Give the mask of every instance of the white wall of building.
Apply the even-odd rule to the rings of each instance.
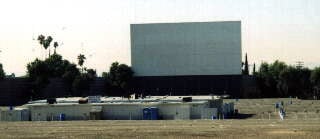
[[[144,107],[146,107],[145,105],[137,104],[110,104],[106,105],[103,105],[103,119],[112,120],[142,120],[143,118],[143,112],[142,112]]]
[[[190,104],[174,103],[168,103],[164,104],[158,105],[159,110],[159,114],[163,119],[170,120],[186,120],[190,119]]]
[[[169,23],[147,24],[131,24],[131,64],[136,76],[164,76],[187,75],[234,75],[241,74],[241,21],[227,21],[225,22],[203,22],[181,23]]]
[[[0,121],[28,121],[29,119],[29,110],[27,109],[15,109],[13,110],[0,110]]]
[[[31,120],[33,121],[37,121],[58,120],[60,114],[65,114],[66,118],[65,120],[89,120],[90,112],[92,108],[92,105],[86,104],[73,104],[67,105],[61,104],[63,105],[33,105],[29,106],[31,114]]]
[[[182,102],[178,101],[174,102],[143,102],[103,103],[81,104],[72,103],[50,104],[28,104],[27,109],[30,114],[32,121],[44,121],[59,120],[59,114],[65,114],[65,120],[87,120],[91,119],[93,112],[100,112],[101,116],[96,119],[111,120],[143,120],[143,109],[147,107],[154,107],[158,108],[158,113],[159,119],[172,120],[202,119],[209,119],[213,116],[217,115],[218,111],[217,107],[221,107],[222,103],[223,102],[219,99],[215,100],[200,101],[188,102]],[[12,111],[6,110],[9,112],[0,111],[0,120],[3,121],[19,120],[21,114],[17,114],[13,116],[9,117],[6,115],[14,115],[7,113]],[[29,113],[28,112],[28,117],[23,119],[29,119]]]

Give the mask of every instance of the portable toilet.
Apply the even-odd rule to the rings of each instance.
[[[59,114],[59,120],[61,121],[65,121],[66,117],[67,116],[63,113]]]
[[[158,120],[158,108],[156,107],[152,107],[149,109],[150,113],[150,119],[153,120]]]
[[[143,120],[150,120],[151,118],[151,113],[149,108],[147,107],[145,108],[143,108]]]

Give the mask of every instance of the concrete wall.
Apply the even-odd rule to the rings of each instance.
[[[186,75],[237,75],[241,74],[241,21],[228,21],[226,22],[204,22],[182,23],[169,23],[147,24],[131,24],[131,64],[136,76],[163,76]]]
[[[164,104],[151,105],[135,104],[101,104],[102,108],[101,119],[106,120],[143,120],[143,108],[148,107],[157,107],[159,110],[159,119],[172,120],[183,120],[191,119],[191,105],[189,104],[164,103]],[[59,115],[62,113],[66,115],[66,120],[89,120],[90,110],[91,112],[92,107],[98,106],[97,104],[93,105],[85,104],[78,105],[49,105],[29,106],[31,113],[31,121],[44,121],[59,120]],[[202,111],[206,108],[200,106],[198,110],[193,109],[193,113],[195,110],[199,116],[193,118],[197,119],[201,119],[203,116]],[[204,105],[202,104],[196,104],[199,105]]]
[[[204,108],[203,110],[202,108],[201,114],[201,118],[199,119],[211,119],[216,118],[214,119],[218,118],[218,113],[217,108]]]
[[[111,104],[103,105],[103,118],[107,120],[142,120],[143,118],[143,108],[148,107],[157,107],[159,110],[159,119],[172,120],[190,119],[190,106],[189,104],[185,104],[165,103],[163,103],[158,104]]]
[[[107,105],[103,105],[103,119],[110,120],[142,120],[143,118],[143,113],[142,111],[145,106],[140,104],[135,105],[133,104],[109,104]]]
[[[182,104],[169,103],[165,104],[162,104],[158,106],[159,110],[159,114],[161,119],[172,120],[186,120],[190,119],[190,105],[188,104]]]
[[[159,119],[171,120],[175,120],[200,119],[207,119],[213,115],[217,115],[217,108],[209,108],[209,107],[208,103],[161,103],[157,104],[109,104],[103,105],[103,119],[110,120],[142,120],[143,118],[143,108],[148,107],[157,107],[159,110]]]
[[[27,109],[16,109],[14,110],[0,110],[0,121],[29,121],[30,115],[29,110]]]
[[[51,105],[47,104],[49,105],[39,105],[29,106],[31,114],[31,120],[34,121],[43,121],[58,120],[60,114],[65,114],[66,116],[66,120],[89,120],[90,113],[92,106],[93,105],[86,104],[62,105]]]
[[[191,105],[190,118],[193,119],[201,119],[202,117],[202,113],[203,109],[208,108],[208,104],[207,103],[205,104],[193,104]]]

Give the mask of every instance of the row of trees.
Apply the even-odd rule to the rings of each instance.
[[[127,94],[129,93],[129,85],[130,81],[132,78],[134,73],[130,67],[128,65],[124,64],[120,64],[117,62],[115,62],[111,64],[111,66],[109,72],[103,72],[102,75],[107,82],[107,86],[109,86],[109,89],[114,90],[112,91],[119,90],[116,92],[120,92],[120,93],[125,96],[129,96],[131,94]],[[113,88],[115,89],[112,89]]]
[[[276,60],[275,62],[269,64],[265,62],[261,64],[259,69],[257,72],[253,71],[253,75],[257,77],[257,82],[261,92],[259,95],[261,97],[284,97],[295,96],[303,98],[311,98],[315,96],[319,96],[318,91],[320,87],[320,67],[315,68],[311,70],[311,69],[299,66],[294,66],[288,65],[284,62]]]
[[[247,56],[247,52],[245,55],[245,62],[242,62],[242,75],[249,75],[250,71],[249,73],[249,65]],[[255,73],[256,71],[256,67],[254,62],[253,67],[252,71],[253,69],[252,73]]]
[[[5,78],[5,73],[3,69],[3,66],[0,62],[0,80]]]
[[[58,43],[54,41],[54,45],[55,51],[51,56],[49,51],[49,56],[43,60],[38,59],[38,58],[31,62],[27,66],[27,75],[33,83],[33,96],[38,98],[41,97],[48,97],[46,96],[42,96],[41,91],[49,82],[49,79],[55,78],[59,78],[64,80],[68,85],[70,95],[75,96],[82,96],[85,91],[89,89],[89,83],[95,79],[97,75],[95,70],[84,67],[84,63],[86,59],[85,54],[79,54],[77,58],[78,60],[78,66],[81,68],[78,68],[76,64],[70,62],[57,53],[56,50]],[[133,75],[133,72],[129,66],[116,62],[111,65],[109,72],[104,72],[103,76],[107,81],[108,85],[118,89],[126,91],[128,87],[128,83],[131,79]],[[39,35],[38,40],[40,45],[46,49],[50,47],[53,40],[51,36],[46,37],[43,35]]]

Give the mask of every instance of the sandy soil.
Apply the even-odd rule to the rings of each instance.
[[[320,120],[286,120],[282,121],[278,120],[270,120],[248,119],[246,120],[205,120],[157,121],[107,121],[109,120],[101,121],[67,121],[61,122],[57,121],[53,122],[0,122],[0,138],[70,138],[125,138],[129,139],[133,138],[142,139],[146,138],[159,139],[165,138],[178,139],[182,139],[189,138],[193,139],[216,138],[220,139],[224,138],[229,139],[256,139],[254,138],[271,139],[283,138],[286,139],[308,139],[306,138],[315,139],[320,138]]]

